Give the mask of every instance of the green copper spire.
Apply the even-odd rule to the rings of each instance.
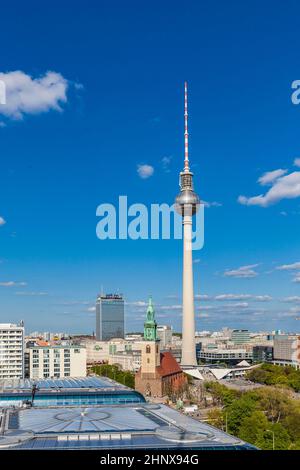
[[[156,341],[157,339],[157,324],[155,320],[155,312],[154,307],[152,302],[152,298],[150,295],[148,304],[146,321],[144,324],[144,339],[148,341]]]

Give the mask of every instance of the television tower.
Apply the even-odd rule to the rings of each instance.
[[[197,366],[195,342],[195,325],[194,302],[193,273],[192,244],[192,216],[197,212],[200,202],[198,195],[194,192],[193,183],[193,174],[190,170],[189,164],[188,129],[188,101],[187,82],[185,82],[185,104],[184,113],[185,129],[184,133],[185,141],[185,147],[184,168],[180,175],[180,193],[176,198],[175,205],[177,212],[182,216],[183,222],[183,305],[182,328],[182,353],[181,366]]]

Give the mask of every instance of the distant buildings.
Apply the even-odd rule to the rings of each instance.
[[[0,323],[0,379],[15,379],[24,377],[24,327],[22,323],[19,325],[7,323]]]
[[[233,329],[231,335],[231,341],[236,345],[244,344],[249,342],[250,340],[250,334],[249,330],[245,329]]]
[[[55,345],[39,346],[35,345],[26,349],[26,368],[28,371],[28,376],[32,379],[63,378],[61,377],[82,377],[86,376],[86,352],[85,348],[73,345]]]
[[[298,369],[300,368],[300,336],[296,335],[280,335],[274,335],[274,363],[280,365],[290,365]]]
[[[124,332],[125,328],[124,323],[124,299],[122,295],[114,294],[102,295],[102,294],[97,297],[96,304],[96,336],[97,340],[105,341],[109,340],[113,338],[124,338]]]

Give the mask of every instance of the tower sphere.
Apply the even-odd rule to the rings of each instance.
[[[187,189],[183,189],[178,195],[175,200],[175,208],[178,213],[183,216],[186,215],[194,215],[198,210],[200,204],[200,200],[198,196],[193,190]]]

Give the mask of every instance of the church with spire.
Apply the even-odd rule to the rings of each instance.
[[[149,299],[146,315],[146,320],[144,324],[144,336],[141,351],[141,369],[136,373],[135,380],[135,389],[147,397],[161,397],[166,395],[171,391],[176,392],[183,388],[186,382],[186,378],[178,363],[170,351],[160,351],[160,341],[157,335],[157,324],[155,318],[155,310],[151,296]]]

